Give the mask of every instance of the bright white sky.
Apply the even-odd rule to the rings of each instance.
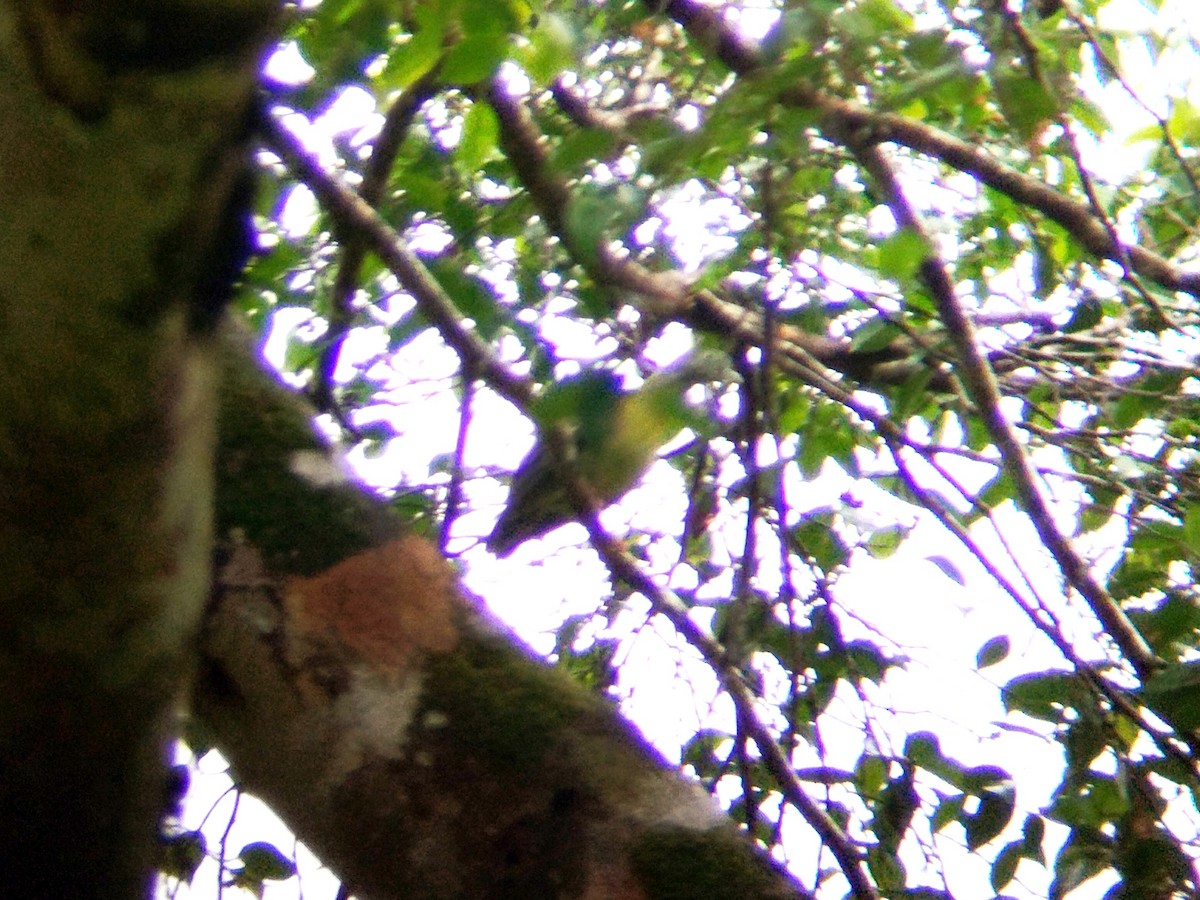
[[[833,589],[845,610],[846,638],[883,636],[913,662],[869,697],[875,707],[892,712],[871,722],[885,752],[899,752],[904,734],[927,728],[940,734],[943,752],[969,765],[1005,761],[1018,779],[1018,828],[1025,812],[1043,806],[1058,779],[1062,756],[1056,743],[1005,726],[997,688],[1015,673],[1059,666],[1059,658],[967,553],[929,518],[829,465],[817,482],[788,485],[797,508],[842,507],[839,498],[849,491],[876,524],[894,522],[912,529],[902,548],[889,560],[857,559]],[[539,653],[552,650],[556,625],[567,615],[593,613],[605,595],[606,572],[585,544],[582,526],[567,526],[520,548],[507,560],[495,560],[478,545],[505,501],[505,489],[488,478],[469,483],[471,513],[458,520],[452,549],[466,559],[468,584]],[[677,759],[679,745],[702,725],[733,729],[729,704],[717,697],[712,676],[665,626],[634,605],[607,623],[597,617],[592,634],[627,637],[620,660],[622,709],[669,758]],[[450,353],[418,340],[388,365],[397,377],[380,414],[394,422],[399,436],[381,456],[371,460],[351,454],[350,460],[365,482],[386,486],[425,476],[425,461],[453,448],[458,410],[449,382],[456,365]],[[532,442],[532,428],[507,404],[489,395],[476,404],[466,466],[514,469]],[[1144,65],[1143,98],[1150,103],[1187,85],[1195,99],[1195,56],[1185,39],[1200,37],[1200,6],[1185,0],[1166,0],[1161,19],[1179,47],[1152,70]],[[673,469],[663,463],[602,520],[618,534],[629,525],[677,524],[682,514]],[[368,93],[351,89],[299,133],[331,163],[333,135],[373,136],[380,118]],[[187,824],[193,827],[212,809],[205,831],[215,849],[233,804],[216,754],[205,759],[188,801]],[[849,693],[836,719],[824,733],[827,757],[799,762],[852,768],[862,742],[862,707]],[[955,896],[972,897],[987,881],[988,861],[966,854],[953,827],[935,841]],[[251,840],[272,840],[286,852],[294,845],[286,830],[253,798],[245,797],[227,839],[230,856]],[[667,220],[676,249],[685,263],[713,251],[703,222],[684,192],[676,203],[690,212]],[[333,900],[337,883],[309,856],[301,855],[301,880],[268,888],[268,900],[299,896]],[[605,352],[585,330],[565,318],[557,320],[555,342],[585,360]],[[1145,111],[1117,91],[1107,91],[1097,99],[1131,133],[1150,121]],[[1154,17],[1142,0],[1113,0],[1110,20],[1133,33],[1149,29]],[[1013,654],[1001,665],[977,673],[974,655],[987,640],[1003,633],[1013,638]],[[1045,897],[1048,877],[1041,869],[1024,862],[1008,893],[1014,897]],[[1006,541],[1028,556],[1037,539],[1020,516],[1001,517]],[[1140,152],[1120,138],[1095,155],[1119,168],[1139,165]],[[1052,571],[1035,555],[1025,562],[1037,587],[1049,598],[1060,594]],[[214,897],[217,872],[211,862],[201,869],[194,889],[181,888],[178,897]],[[298,190],[282,217],[304,232],[312,200]],[[374,358],[382,344],[366,333],[351,348],[345,366]],[[286,50],[272,64],[274,78],[304,75]],[[1071,895],[1074,900],[1100,898],[1111,882],[1096,880]],[[281,316],[267,358],[280,359],[288,321]],[[960,586],[928,559],[947,558],[964,576]],[[976,539],[998,558],[997,536],[976,528]],[[731,547],[740,548],[739,522],[729,520],[725,535]],[[906,862],[913,873],[924,861],[909,842]],[[983,475],[964,465],[955,474],[976,484]],[[422,404],[419,429],[405,415],[414,402]],[[672,358],[684,348],[668,341],[660,352]],[[793,852],[812,858],[803,836]],[[1140,52],[1136,40],[1127,45],[1131,60]]]

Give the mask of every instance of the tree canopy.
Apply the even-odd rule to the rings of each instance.
[[[240,309],[266,328],[281,310],[298,307],[311,327],[291,331],[286,364],[343,438],[381,452],[416,426],[414,401],[380,419],[379,399],[439,345],[456,355],[459,438],[398,484],[392,501],[469,567],[487,527],[474,511],[496,473],[463,448],[495,439],[473,415],[494,393],[524,411],[535,395],[581,366],[644,376],[663,366],[661,347],[697,346],[727,352],[737,376],[710,384],[689,432],[655,473],[680,494],[675,521],[608,534],[584,490],[576,509],[613,580],[604,604],[561,625],[555,660],[602,692],[620,683],[621,639],[604,628],[622,606],[643,597],[711,669],[735,713],[696,733],[681,751],[686,768],[724,799],[732,816],[821,896],[982,896],[989,888],[942,869],[948,844],[985,859],[992,891],[1031,889],[1061,896],[1106,871],[1115,897],[1192,895],[1197,776],[1194,556],[1200,546],[1196,472],[1197,116],[1187,70],[1196,42],[1169,3],[823,2],[788,4],[443,2],[402,4],[327,0],[297,14],[284,41],[312,76],[272,89],[270,184],[262,205],[271,248],[250,270]],[[907,663],[902,646],[863,627],[843,575],[898,548],[912,522],[931,519],[982,568],[969,576],[995,585],[980,604],[1011,603],[1053,650],[1035,668],[1009,660],[999,681],[1009,729],[1027,729],[1062,747],[1061,780],[1048,797],[1021,797],[1016,759],[957,760],[927,724],[911,730],[881,706],[879,686]],[[367,93],[378,113],[336,136],[319,161],[296,137],[294,111],[312,120],[347,91]],[[858,486],[831,503],[806,503],[806,490],[835,468]],[[831,716],[858,723],[855,755],[824,747]],[[301,184],[317,201],[299,228],[279,213]],[[1000,632],[977,652],[981,670],[1006,660],[1013,636]],[[892,584],[892,600],[922,615],[922,584]],[[929,644],[956,643],[954,622],[929,622]],[[371,359],[342,357],[363,328],[371,335]],[[952,581],[965,576],[948,551],[933,560]]]
[[[1197,602],[1191,564],[1197,549],[1195,326],[1198,119],[1184,72],[1195,41],[1166,4],[813,2],[804,4],[383,2],[329,0],[297,14],[285,41],[313,70],[301,85],[276,85],[267,140],[273,189],[263,197],[271,248],[251,269],[239,305],[265,328],[282,308],[302,307],[317,327],[292,333],[286,364],[345,438],[382,450],[415,403],[382,422],[360,414],[437,343],[457,355],[461,435],[392,499],[455,555],[485,535],[471,509],[494,471],[464,462],[464,444],[492,439],[471,416],[490,391],[526,411],[531,397],[578,366],[646,375],[663,364],[654,347],[674,341],[727,352],[738,377],[712,384],[688,439],[670,455],[681,514],[666,530],[606,534],[583,493],[577,510],[613,580],[607,605],[563,623],[555,659],[601,691],[618,681],[622,651],[602,623],[638,595],[711,667],[736,712],[682,747],[684,765],[729,803],[731,815],[822,896],[934,896],[987,891],[942,871],[941,838],[987,860],[992,891],[1019,890],[1016,875],[1056,897],[1107,871],[1116,896],[1172,896],[1197,890],[1190,848],[1195,839]],[[1006,666],[1000,687],[1011,728],[1027,728],[1062,746],[1062,778],[1049,797],[1019,797],[1014,759],[959,762],[927,725],[909,732],[877,705],[875,689],[907,661],[888,635],[863,630],[842,574],[901,545],[909,517],[870,513],[880,490],[921,511],[958,543],[1055,650],[1049,667]],[[338,136],[319,163],[296,137],[285,110],[314,117],[350,88],[373,97],[379,115]],[[823,749],[828,717],[851,716],[860,724],[857,759],[834,766]],[[805,502],[805,487],[833,467],[870,485],[823,506]],[[299,182],[317,198],[314,216],[299,229],[277,214]],[[370,329],[375,357],[350,367],[341,356],[358,329]],[[980,668],[1003,661],[1012,638],[1000,633],[978,651]],[[922,585],[893,585],[893,602],[920,610]],[[930,644],[956,642],[953,623],[930,622]],[[947,577],[967,577],[941,556]]]
[[[1200,547],[1200,392],[1194,375],[1200,290],[1195,41],[1184,3],[996,0],[763,3],[324,0],[291,8],[261,123],[260,253],[247,270],[232,313],[287,343],[284,365],[333,434],[365,454],[405,455],[386,502],[472,578],[507,474],[480,450],[523,416],[579,369],[616,371],[629,391],[692,348],[726,355],[731,371],[693,390],[684,433],[647,477],[665,487],[667,516],[642,516],[636,497],[603,527],[586,477],[564,453],[560,474],[586,539],[607,573],[593,608],[558,623],[553,663],[601,696],[629,701],[632,633],[613,624],[658,616],[665,650],[712,674],[718,709],[678,750],[686,773],[723,800],[733,821],[791,872],[798,897],[1066,896],[1095,877],[1109,898],[1196,896],[1200,774],[1200,605],[1192,568]],[[923,603],[934,582],[965,584],[969,610],[1023,618],[1025,631],[1001,629],[972,651],[984,678],[992,672],[1006,715],[996,728],[1059,750],[1062,764],[1044,795],[1027,788],[1023,760],[983,740],[967,758],[934,721],[889,708],[889,686],[917,661],[865,611],[854,573],[904,549],[915,523],[940,529],[923,582],[885,581],[890,600],[926,620],[931,655],[961,646],[961,631]],[[374,112],[322,143],[313,122],[354,97],[370,99]],[[442,446],[416,460],[406,442],[434,427],[433,398],[455,398]],[[241,861],[244,884],[287,873],[262,846]],[[176,830],[172,872],[194,871],[194,834]],[[537,562],[541,546],[516,552],[508,573]],[[449,357],[453,377],[428,378]],[[571,410],[582,430],[594,409]]]

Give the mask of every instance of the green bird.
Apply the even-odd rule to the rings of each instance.
[[[672,368],[652,376],[637,390],[622,393],[618,377],[610,370],[587,371],[557,384],[533,405],[532,414],[542,435],[561,427],[573,443],[573,465],[603,505],[611,504],[633,486],[654,460],[656,451],[692,420],[682,396],[693,383],[729,379],[733,375],[726,357],[710,350],[694,353]],[[496,556],[505,557],[527,539],[541,535],[577,518],[552,453],[543,436],[516,470],[507,504],[485,544]]]

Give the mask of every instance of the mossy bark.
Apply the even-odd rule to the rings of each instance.
[[[261,796],[362,900],[401,898],[635,898],[736,896],[745,900],[805,896],[757,852],[701,791],[664,762],[607,702],[536,659],[462,590],[432,544],[403,531],[384,506],[353,485],[306,478],[317,446],[302,408],[269,380],[249,372],[244,359],[227,378],[218,467],[219,562],[194,706],[243,787]]]
[[[197,304],[212,306],[203,262],[226,222],[230,191],[244,162],[247,113],[254,96],[258,58],[277,4],[268,0],[217,3],[59,2],[4,0],[0,4],[0,339],[0,773],[0,894],[32,897],[129,898],[147,893],[163,786],[163,758],[208,582],[215,376],[209,337],[197,333]],[[242,39],[165,65],[162,41],[175,39],[150,25],[173,11],[214,28],[235,21]]]

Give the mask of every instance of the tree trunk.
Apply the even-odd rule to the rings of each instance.
[[[210,500],[214,374],[206,328],[221,292],[207,261],[227,247],[222,231],[241,217],[226,208],[247,152],[244,144],[260,55],[278,4],[272,0],[215,3],[4,0],[0,4],[0,463],[0,829],[0,885],[5,896],[127,899],[147,893],[163,787],[163,759],[206,590],[210,559]]]

